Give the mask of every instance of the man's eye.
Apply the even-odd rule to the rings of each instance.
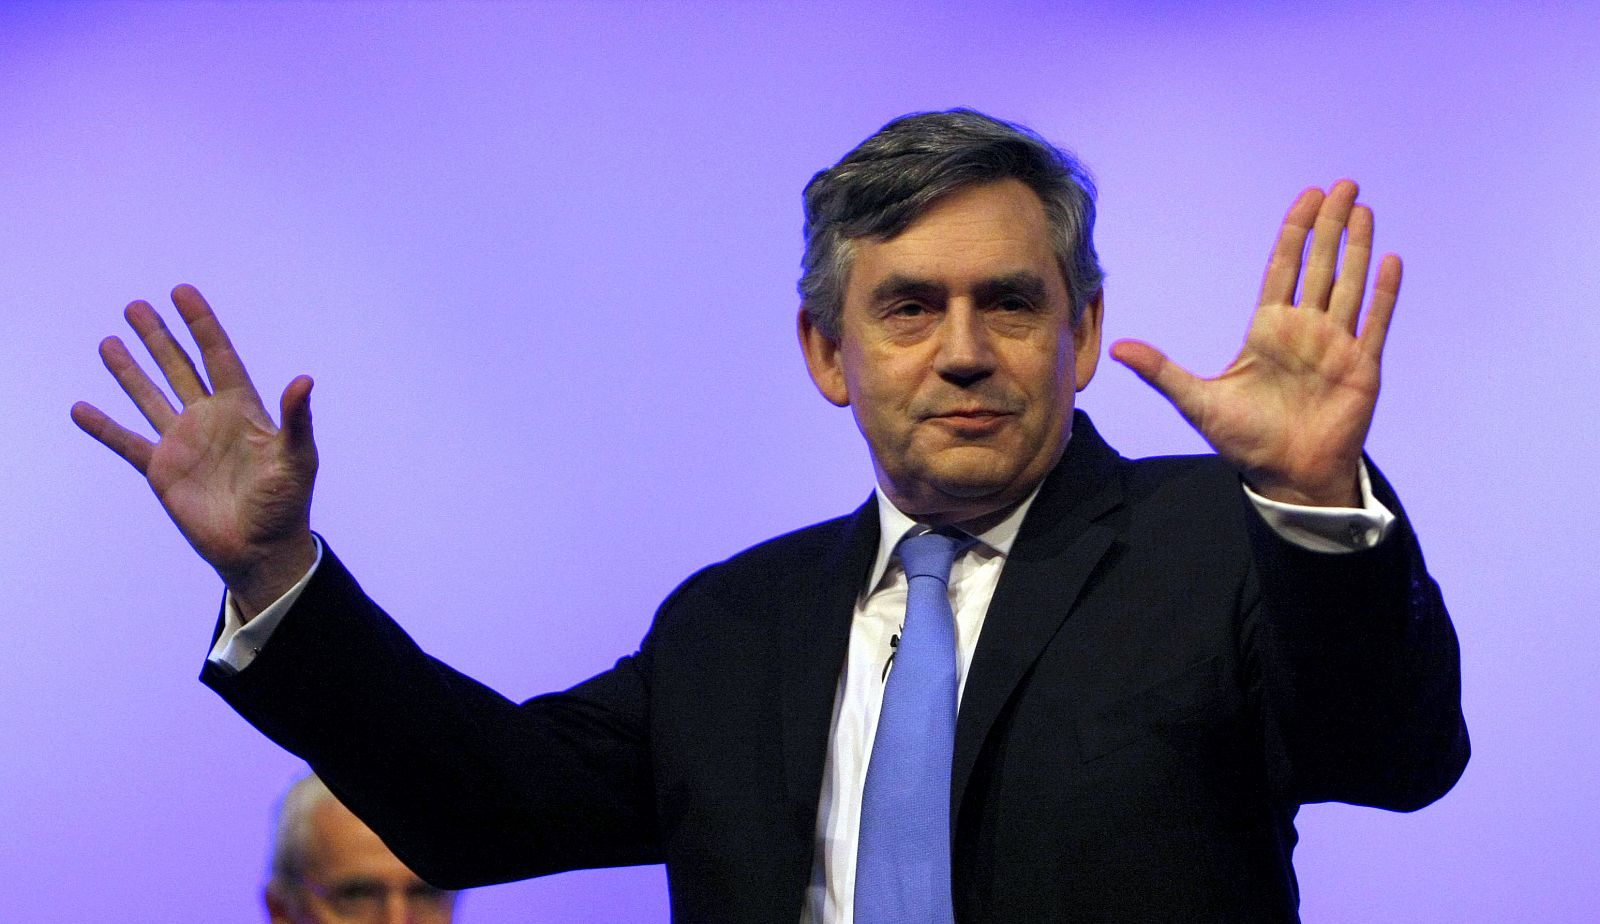
[[[893,306],[890,311],[890,315],[896,317],[914,317],[926,313],[926,308],[923,304],[915,302],[907,302]]]
[[[447,904],[451,897],[451,892],[423,883],[417,883],[407,888],[405,893],[408,900],[414,905],[440,905]]]
[[[1028,300],[1019,296],[1011,296],[1000,299],[996,304],[996,308],[1002,311],[1010,312],[1029,311],[1033,310],[1033,304]]]
[[[330,897],[336,902],[350,903],[373,902],[382,903],[387,891],[383,885],[360,883],[354,883],[340,886],[332,890]]]

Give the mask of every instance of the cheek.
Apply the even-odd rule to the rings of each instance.
[[[1042,346],[1022,357],[1013,367],[1018,384],[1036,400],[1048,403],[1055,401],[1061,394],[1074,392],[1074,356],[1070,342],[1064,346],[1053,344]]]
[[[854,366],[852,380],[852,395],[871,405],[876,413],[881,415],[902,410],[912,402],[920,380],[916,364],[904,361],[902,357],[890,355],[865,355],[858,358]]]

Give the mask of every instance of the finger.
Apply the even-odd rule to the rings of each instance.
[[[1338,260],[1340,245],[1358,190],[1354,181],[1342,180],[1334,185],[1317,214],[1310,249],[1305,261],[1300,298],[1297,304],[1303,308],[1326,310]]]
[[[152,381],[130,354],[120,338],[109,337],[100,342],[99,353],[103,363],[157,433],[164,433],[177,414],[164,392]]]
[[[1363,350],[1375,360],[1381,361],[1383,350],[1399,294],[1403,268],[1402,262],[1398,255],[1386,254],[1380,262],[1371,305],[1368,311],[1365,324],[1359,336],[1359,342]]]
[[[155,447],[151,442],[118,424],[97,408],[84,402],[78,402],[71,408],[71,416],[74,422],[82,430],[122,458],[143,475],[147,473],[149,462]]]
[[[202,398],[209,394],[188,354],[177,342],[157,312],[146,302],[141,300],[130,303],[124,311],[125,317],[157,364],[179,401],[186,405]]]
[[[241,388],[253,391],[254,387],[241,360],[208,303],[193,285],[181,284],[173,289],[171,297],[200,350],[213,390]]]
[[[1110,351],[1111,357],[1126,366],[1173,404],[1192,424],[1197,422],[1200,410],[1199,390],[1203,381],[1167,358],[1160,350],[1144,342],[1135,340],[1120,340],[1113,344]]]
[[[1292,305],[1304,252],[1304,246],[1324,197],[1320,189],[1308,188],[1299,195],[1284,219],[1264,276],[1260,300],[1262,304]]]
[[[286,388],[280,400],[281,428],[286,447],[295,454],[315,453],[312,429],[312,421],[309,401],[314,382],[309,376],[301,375],[292,380]]]
[[[1329,316],[1354,336],[1362,304],[1370,261],[1374,227],[1372,211],[1364,205],[1355,205],[1350,214],[1343,255],[1328,307]]]

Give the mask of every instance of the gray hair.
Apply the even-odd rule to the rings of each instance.
[[[1019,179],[1042,200],[1054,250],[1071,298],[1071,322],[1075,327],[1089,302],[1100,292],[1104,277],[1093,243],[1096,189],[1087,170],[1071,153],[1054,146],[1028,128],[965,108],[912,114],[891,121],[831,167],[817,173],[804,189],[805,249],[798,287],[804,309],[813,324],[832,340],[839,338],[845,290],[856,239],[888,240],[899,234],[943,197],[967,187],[1005,179]]]
[[[313,814],[323,800],[335,798],[319,777],[309,773],[296,780],[282,798],[275,822],[269,873],[268,889],[286,901],[294,902],[298,900],[301,882],[307,871]]]

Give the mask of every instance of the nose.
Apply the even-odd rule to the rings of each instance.
[[[418,919],[412,913],[412,909],[404,892],[400,890],[392,890],[387,895],[381,920],[385,924],[414,924]]]
[[[960,299],[954,301],[948,306],[941,325],[939,349],[936,360],[938,373],[949,382],[963,387],[971,385],[989,376],[995,369],[996,359],[988,330],[981,313],[971,301]]]

